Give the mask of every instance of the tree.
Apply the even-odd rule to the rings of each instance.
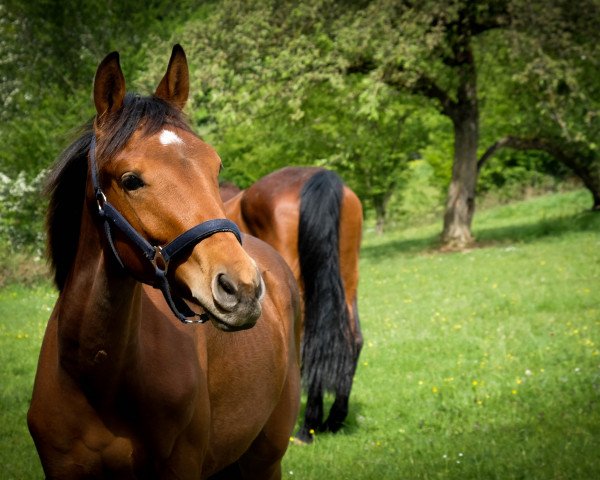
[[[474,44],[476,38],[492,30],[506,26],[509,20],[506,2],[484,2],[469,0],[459,0],[442,4],[433,0],[420,3],[383,1],[371,2],[356,18],[348,28],[347,32],[361,31],[359,39],[363,38],[371,48],[360,48],[361,43],[357,42],[350,62],[349,71],[376,71],[382,81],[392,87],[434,99],[440,112],[451,120],[454,131],[454,158],[444,217],[442,241],[447,248],[462,248],[472,243],[471,225],[475,209],[475,198],[477,178],[477,151],[479,143],[479,107],[476,58]]]
[[[190,42],[190,58],[200,59],[193,79],[200,94],[195,97],[192,114],[207,137],[218,145],[230,131],[241,133],[243,125],[254,131],[248,122],[260,122],[261,117],[270,116],[270,122],[291,124],[286,135],[293,135],[303,119],[307,119],[311,95],[325,84],[341,103],[350,98],[342,94],[351,78],[360,78],[364,94],[355,95],[356,100],[372,95],[371,101],[385,106],[390,90],[428,100],[452,125],[454,136],[453,163],[446,204],[442,241],[447,248],[461,248],[472,243],[471,224],[474,213],[479,160],[481,103],[482,79],[480,68],[482,62],[498,63],[487,52],[503,48],[513,53],[518,62],[497,66],[499,75],[492,83],[515,84],[514,79],[527,83],[536,75],[535,49],[529,55],[506,40],[513,37],[515,44],[527,45],[535,42],[547,19],[554,20],[543,11],[546,3],[521,0],[453,0],[449,2],[380,0],[346,1],[323,0],[291,1],[255,1],[224,0],[209,18],[188,21],[177,36]],[[343,156],[327,156],[328,161],[347,166],[367,161],[364,155],[351,155],[347,149]],[[371,179],[370,191],[386,191],[386,178],[371,175],[377,170],[369,168],[360,178]],[[570,117],[578,133],[571,139],[577,141],[582,130],[575,113],[581,108],[581,99],[574,95]],[[520,95],[532,113],[548,101]],[[575,23],[558,21],[562,18],[559,14],[554,24],[559,32],[568,33]],[[510,107],[517,105],[507,87],[500,102]],[[343,121],[328,120],[330,133],[343,131]],[[560,51],[559,43],[547,50],[550,66]],[[567,5],[563,0],[551,0],[552,7],[564,12]],[[581,77],[593,81],[592,69],[585,67]],[[498,135],[492,142],[512,132],[493,128]],[[545,44],[551,45],[552,33],[543,34]],[[571,44],[573,38],[561,34],[561,42]],[[520,117],[524,123],[532,122],[533,115]],[[360,110],[360,102],[344,106]],[[386,203],[384,195],[372,205]],[[581,158],[583,149],[571,149]],[[284,147],[276,152],[294,151]],[[586,147],[593,148],[590,136]],[[565,135],[555,138],[564,143]],[[539,21],[529,23],[529,16]],[[576,58],[572,65],[580,68]],[[523,65],[532,67],[521,71]],[[289,144],[285,138],[280,145]]]
[[[434,99],[441,113],[452,120],[455,135],[453,172],[444,219],[443,242],[449,246],[462,247],[472,242],[470,228],[475,206],[475,191],[477,176],[477,151],[479,136],[479,107],[477,93],[477,74],[472,42],[476,37],[508,23],[506,2],[455,1],[444,6],[432,0],[416,4],[386,0],[367,2],[340,2],[313,0],[299,5],[295,2],[229,2],[209,26],[196,27],[198,55],[207,55],[210,67],[200,74],[206,97],[220,113],[219,124],[224,125],[224,115],[233,118],[242,112],[263,111],[266,105],[273,107],[274,100],[296,109],[295,115],[301,118],[303,101],[310,91],[310,86],[323,82],[338,84],[348,75],[361,74],[371,83],[370,92],[383,91],[376,86],[384,84],[400,92],[409,92]],[[384,196],[377,202],[381,206],[386,202]],[[235,93],[226,94],[227,88]]]
[[[0,181],[0,249],[12,250],[32,247],[36,250],[43,248],[42,217],[45,207],[41,194],[44,170],[68,142],[73,130],[90,118],[94,112],[90,94],[94,72],[98,63],[110,50],[119,49],[127,59],[124,65],[127,71],[134,70],[145,63],[144,51],[138,47],[148,39],[150,31],[154,42],[171,31],[173,18],[185,17],[193,0],[179,1],[177,7],[164,0],[149,0],[141,10],[137,1],[99,2],[89,0],[50,0],[27,2],[16,0],[3,0],[0,4],[0,49],[3,55],[0,61]]]
[[[479,159],[478,168],[482,168],[487,160],[502,148],[545,151],[564,165],[580,179],[592,195],[594,210],[600,210],[600,152],[597,140],[600,135],[600,87],[596,79],[600,76],[600,34],[596,23],[600,15],[600,1],[590,0],[579,3],[576,12],[571,3],[559,0],[541,3],[513,2],[513,25],[506,35],[493,39],[498,53],[501,48],[504,68],[512,73],[511,80],[501,83],[503,97],[511,100],[512,116],[499,132],[499,138],[491,144]]]
[[[201,18],[188,21],[179,36],[186,39],[186,47],[192,66],[193,90],[197,92],[190,113],[202,136],[215,145],[225,160],[224,177],[244,187],[271,170],[285,165],[316,164],[336,169],[377,213],[379,228],[383,228],[387,203],[391,195],[402,182],[402,173],[408,161],[426,140],[426,134],[420,124],[414,101],[401,98],[398,92],[359,74],[347,75],[344,57],[337,51],[333,30],[346,8],[343,2],[325,1],[299,2],[229,1],[213,12],[209,20]],[[156,63],[153,56],[148,63]]]
[[[420,157],[421,151],[429,140],[422,116],[424,106],[384,85],[378,85],[386,91],[373,93],[370,89],[373,85],[360,76],[347,76],[343,85],[337,85],[335,89],[320,87],[318,95],[312,94],[302,107],[305,113],[303,121],[312,133],[308,138],[319,143],[320,164],[336,169],[375,213],[377,233],[383,233],[388,214],[388,205],[393,195],[402,190],[408,174],[409,162]]]
[[[26,2],[15,0],[4,0],[0,5],[0,45],[3,55],[0,65],[0,170],[14,174],[24,169],[31,178],[49,164],[67,142],[69,131],[91,117],[93,110],[89,95],[95,69],[99,61],[109,52],[117,49],[126,54],[128,61],[124,66],[126,71],[135,70],[146,61],[139,47],[152,30],[154,41],[170,32],[174,13],[185,14],[192,1],[179,1],[178,9],[174,9],[172,4],[163,0],[149,0],[140,10],[138,2],[98,2],[90,0],[53,0]]]

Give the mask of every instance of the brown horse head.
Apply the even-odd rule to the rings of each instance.
[[[110,54],[99,64],[94,83],[94,98],[97,114],[94,124],[99,182],[107,200],[147,242],[154,246],[163,246],[184,232],[208,220],[226,218],[219,194],[218,181],[221,161],[214,149],[195,135],[188,126],[181,111],[188,97],[189,87],[188,65],[183,48],[175,45],[167,70],[154,95],[149,97],[126,94],[125,81],[116,52]],[[169,265],[168,277],[171,288],[187,301],[206,311],[215,325],[225,331],[252,327],[260,315],[263,282],[255,263],[244,250],[232,232],[218,232],[191,247]],[[116,253],[127,270],[136,278],[151,284],[152,266],[126,235],[116,231],[114,242]],[[92,187],[88,184],[87,195],[90,206],[96,201]]]

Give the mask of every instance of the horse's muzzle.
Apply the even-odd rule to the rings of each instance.
[[[262,312],[261,302],[265,292],[265,284],[257,269],[255,278],[250,281],[245,282],[226,273],[219,273],[212,279],[211,288],[214,304],[218,313],[214,315],[215,325],[222,330],[232,331],[250,328],[255,325]]]

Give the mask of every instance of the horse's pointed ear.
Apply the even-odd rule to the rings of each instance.
[[[100,125],[104,116],[117,110],[122,106],[126,90],[124,77],[120,65],[118,52],[112,52],[106,56],[97,69],[94,82],[94,101],[97,113],[97,121]]]
[[[174,105],[179,109],[183,109],[188,98],[189,92],[189,71],[186,56],[182,47],[177,43],[173,48],[170,60],[165,75],[156,89],[155,96],[164,100]]]

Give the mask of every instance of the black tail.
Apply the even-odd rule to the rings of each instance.
[[[302,376],[305,386],[309,392],[320,392],[329,391],[334,393],[347,386],[347,382],[352,382],[354,349],[345,298],[345,293],[340,271],[339,248],[339,230],[341,206],[343,195],[343,182],[335,172],[323,170],[312,176],[304,186],[301,193],[300,218],[298,244],[300,267],[304,286],[305,308],[304,331],[302,345]]]

